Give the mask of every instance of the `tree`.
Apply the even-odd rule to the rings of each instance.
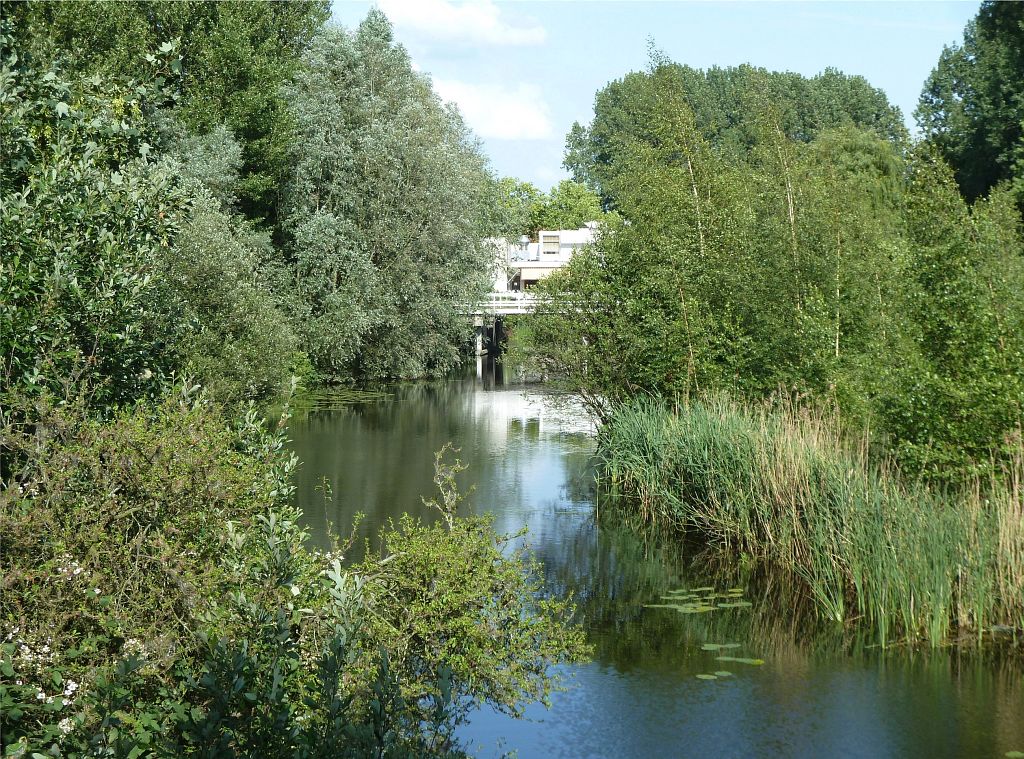
[[[584,251],[541,285],[546,306],[524,324],[524,353],[544,372],[561,380],[601,410],[638,395],[689,397],[720,393],[755,401],[782,391],[839,406],[847,426],[868,426],[910,471],[953,482],[1011,458],[1020,434],[1024,401],[1024,284],[1019,223],[1004,188],[970,210],[953,187],[951,172],[936,151],[926,146],[907,155],[903,144],[848,122],[806,135],[789,133],[793,114],[766,87],[746,91],[742,130],[727,141],[708,130],[688,91],[694,73],[682,67],[659,65],[635,87],[610,90],[645,112],[630,131],[608,132],[594,169],[604,196],[615,199],[615,221],[605,226],[594,251]],[[630,109],[612,109],[616,119]]]
[[[882,417],[907,467],[947,481],[970,473],[982,473],[1018,445],[1024,418],[1024,264],[1019,253],[1023,246],[1019,219],[1005,190],[995,190],[990,198],[969,209],[957,190],[952,172],[933,147],[925,144],[913,154],[905,222],[910,254],[907,294],[903,304],[907,342],[901,361],[892,365],[893,382],[881,399]]]
[[[546,196],[542,195],[534,200],[530,209],[530,226],[531,234],[535,235],[538,230],[578,229],[588,222],[600,220],[604,216],[598,196],[579,183],[569,180],[563,180]]]
[[[498,232],[487,204],[494,194],[484,158],[455,110],[441,104],[426,77],[414,72],[405,49],[394,43],[387,18],[375,9],[354,33],[326,28],[314,40],[303,66],[285,91],[293,112],[296,136],[290,159],[292,170],[285,191],[284,218],[293,291],[292,313],[314,365],[331,379],[405,377],[446,371],[458,361],[458,347],[468,331],[468,322],[458,313],[457,304],[470,302],[486,290],[494,252],[482,241]]]
[[[657,106],[657,79],[667,70],[672,69],[684,101],[692,112],[696,129],[716,150],[745,156],[758,139],[755,101],[774,102],[780,128],[787,137],[806,143],[823,130],[850,124],[872,131],[878,136],[899,145],[907,140],[900,111],[890,104],[881,90],[872,87],[863,77],[845,75],[832,68],[810,79],[792,73],[772,72],[748,65],[700,70],[674,63],[655,52],[648,72],[633,72],[605,86],[595,95],[594,118],[589,126],[574,125],[567,138],[565,164],[575,179],[599,193],[606,208],[616,204],[608,188],[616,173],[615,158],[625,144],[635,140],[652,142],[651,117]]]
[[[944,48],[937,65],[926,81],[915,116],[926,139],[937,147],[940,153],[953,168],[961,192],[970,203],[986,195],[997,183],[1005,181],[1013,185],[1020,209],[1024,210],[1024,57],[1024,4],[988,0],[982,3],[977,15],[966,27],[962,44]]]
[[[270,246],[265,235],[256,232],[238,216],[232,217],[220,209],[217,200],[205,190],[192,186],[189,207],[173,244],[154,263],[155,328],[173,348],[178,366],[205,388],[208,396],[224,403],[278,397],[287,390],[292,373],[301,373],[302,358],[298,353],[298,341],[285,315],[279,308],[279,295],[269,290],[259,264]]]
[[[241,209],[250,219],[276,220],[278,192],[290,135],[287,106],[281,95],[281,85],[292,73],[314,33],[330,15],[327,0],[289,0],[285,2],[257,3],[228,0],[221,2],[147,2],[140,0],[111,4],[74,0],[59,3],[37,2],[8,4],[21,45],[41,61],[60,61],[65,70],[90,75],[141,77],[147,69],[146,53],[177,39],[181,60],[181,94],[176,116],[188,130],[202,135],[225,123],[242,146],[242,163],[236,191]]]
[[[510,239],[518,239],[524,235],[531,236],[536,232],[532,219],[532,208],[543,200],[545,194],[529,182],[521,181],[511,177],[503,177],[495,183],[495,205],[501,215],[498,225],[503,237]]]

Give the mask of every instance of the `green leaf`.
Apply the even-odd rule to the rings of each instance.
[[[765,664],[764,660],[760,659],[726,656],[720,656],[715,659],[721,661],[726,661],[746,664],[754,666],[759,666]]]

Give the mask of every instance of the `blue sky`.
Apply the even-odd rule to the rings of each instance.
[[[812,76],[830,66],[849,74],[859,74],[885,91],[913,129],[912,113],[923,82],[946,44],[960,41],[965,23],[977,13],[978,2],[628,2],[624,0],[524,1],[380,0],[376,3],[334,0],[334,20],[354,28],[374,3],[393,21],[396,39],[407,47],[417,68],[433,77],[435,88],[444,99],[457,103],[498,173],[525,179],[545,190],[567,175],[561,167],[565,136],[574,121],[590,121],[594,94],[609,81],[646,66],[649,38],[675,61],[701,68],[745,63]]]

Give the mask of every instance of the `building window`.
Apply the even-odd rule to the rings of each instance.
[[[559,239],[558,235],[542,235],[541,242],[541,246],[543,254],[559,254]]]

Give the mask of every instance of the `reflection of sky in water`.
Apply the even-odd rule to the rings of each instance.
[[[551,403],[546,394],[505,387],[485,392],[486,379],[402,386],[391,400],[313,414],[292,424],[293,445],[303,461],[297,494],[317,543],[326,545],[325,524],[329,521],[346,530],[356,510],[367,514],[362,536],[406,511],[432,519],[419,498],[432,493],[433,453],[453,441],[469,469],[460,477],[472,508],[494,512],[498,531],[514,532],[528,525],[528,544],[542,562],[548,587],[575,593],[582,621],[595,648],[595,662],[572,669],[572,690],[555,696],[553,709],[529,708],[530,721],[517,721],[483,710],[459,734],[483,757],[515,749],[520,757],[950,757],[1001,756],[1010,749],[1024,750],[1024,695],[1019,668],[985,666],[946,653],[930,656],[845,649],[841,632],[825,629],[811,636],[793,611],[801,593],[782,582],[762,582],[733,568],[716,577],[694,566],[677,547],[651,546],[627,531],[595,527],[590,463],[593,425],[579,409]],[[748,587],[754,608],[688,616],[668,610],[642,608],[670,588],[704,585]],[[744,655],[765,659],[763,667],[721,663],[699,647],[703,642],[741,641]],[[705,683],[694,675],[719,669],[733,670],[733,678]],[[335,497],[326,505],[315,487],[326,476]]]

